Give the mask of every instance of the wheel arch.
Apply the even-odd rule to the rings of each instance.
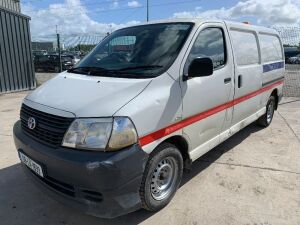
[[[164,140],[162,143],[166,142],[174,145],[178,148],[182,155],[184,163],[184,168],[186,169],[190,169],[192,162],[192,161],[189,155],[189,145],[188,141],[182,136],[180,135],[176,135],[171,137],[170,137]]]

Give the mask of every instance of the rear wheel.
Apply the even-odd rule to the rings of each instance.
[[[257,120],[257,122],[260,126],[267,127],[271,124],[273,118],[276,105],[275,97],[273,96],[271,96],[268,101],[266,107],[266,113]]]
[[[159,210],[165,206],[170,202],[178,188],[181,181],[182,174],[183,170],[183,161],[182,156],[179,150],[173,145],[169,143],[163,143],[154,150],[153,154],[151,154],[146,166],[140,190],[140,194],[142,202],[142,207],[147,210],[151,211],[155,211]]]

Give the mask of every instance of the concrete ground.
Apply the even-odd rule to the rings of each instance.
[[[39,86],[48,80],[56,76],[58,74],[56,73],[35,73],[37,84],[37,86]]]
[[[0,96],[0,225],[36,225],[83,224],[87,225],[116,224],[161,224],[222,225],[226,224],[231,225],[300,225],[300,105],[300,99],[285,99],[276,113],[272,125],[266,129],[262,129],[252,124],[195,162],[191,172],[184,175],[182,185],[170,204],[162,210],[156,213],[152,213],[142,210],[111,220],[101,219],[89,216],[54,201],[34,186],[22,171],[13,142],[12,133],[12,125],[19,117],[19,111],[22,100],[27,93],[23,92]]]

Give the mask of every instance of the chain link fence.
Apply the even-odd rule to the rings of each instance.
[[[272,28],[276,30],[279,34],[283,43],[284,47],[286,66],[285,80],[284,84],[283,93],[285,97],[300,97],[300,26],[278,26],[274,25]]]
[[[284,97],[300,97],[300,64],[286,64],[286,68],[284,86],[283,91]]]

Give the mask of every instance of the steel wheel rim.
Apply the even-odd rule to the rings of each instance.
[[[158,163],[156,168],[155,169],[152,174],[151,182],[150,186],[151,194],[154,199],[159,201],[169,197],[172,192],[174,188],[178,171],[177,167],[178,167],[174,158],[172,157],[166,157]]]
[[[271,101],[268,106],[267,109],[267,122],[268,124],[271,123],[273,117],[274,111],[274,103],[275,102]]]

